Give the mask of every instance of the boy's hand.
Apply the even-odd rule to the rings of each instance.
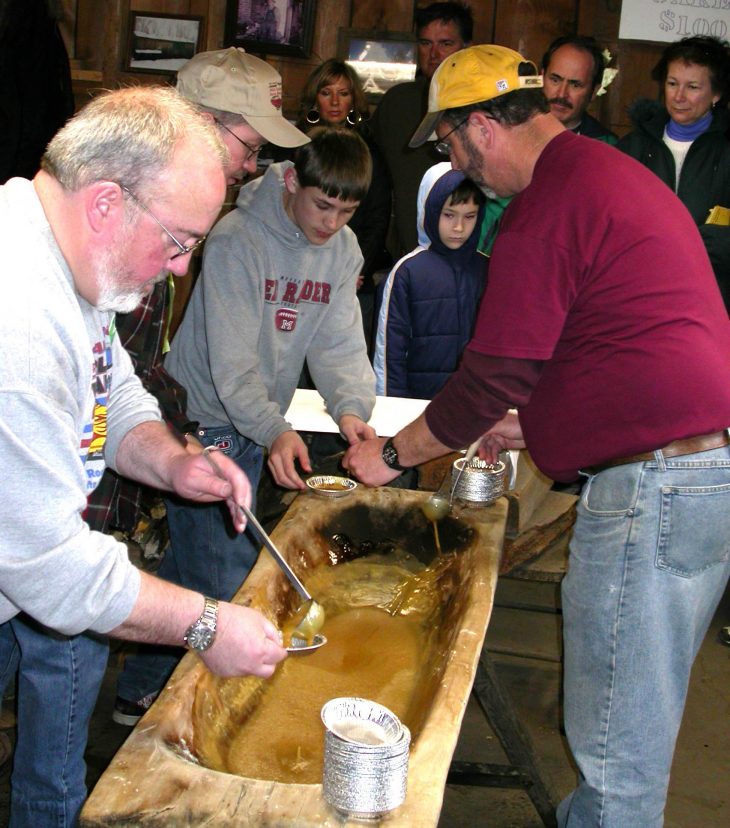
[[[338,424],[342,436],[352,445],[365,440],[375,438],[377,435],[374,429],[358,417],[354,415],[347,414],[342,416]]]
[[[277,484],[287,488],[304,490],[306,485],[297,472],[295,461],[298,461],[304,472],[311,473],[312,470],[306,445],[297,432],[292,430],[284,432],[275,439],[269,452],[268,466]]]

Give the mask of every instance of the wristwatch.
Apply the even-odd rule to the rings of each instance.
[[[209,648],[214,642],[216,632],[218,611],[218,601],[209,597],[205,597],[205,606],[202,614],[187,630],[183,639],[184,643],[188,648],[199,652],[203,652]]]
[[[395,446],[394,446],[392,438],[388,438],[383,447],[381,455],[382,459],[389,468],[398,471],[405,471],[409,468],[399,463],[398,452]]]

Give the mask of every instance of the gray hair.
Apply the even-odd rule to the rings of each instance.
[[[228,159],[228,153],[219,137],[217,127],[201,117],[196,108],[170,87],[148,87],[136,86],[114,91],[106,92],[96,97],[66,123],[50,142],[41,161],[41,168],[55,178],[67,190],[76,191],[97,181],[107,180],[122,183],[136,193],[143,193],[167,167],[181,139],[197,141],[209,151],[210,158],[219,160],[222,166]]]

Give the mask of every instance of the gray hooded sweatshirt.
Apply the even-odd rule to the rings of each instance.
[[[346,226],[321,245],[312,245],[286,213],[283,204],[283,173],[292,162],[273,164],[264,176],[241,188],[236,208],[216,225],[206,243],[202,271],[166,361],[166,369],[188,390],[188,416],[205,427],[227,427],[232,424],[241,435],[268,449],[281,433],[292,429],[283,416],[293,396],[306,358],[310,373],[336,423],[345,413],[369,420],[375,402],[374,377],[367,355],[355,285],[363,260],[355,236]]]

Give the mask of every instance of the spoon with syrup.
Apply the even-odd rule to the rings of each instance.
[[[451,509],[454,493],[465,466],[469,464],[476,454],[481,441],[481,436],[469,446],[465,454],[464,460],[452,484],[450,471],[445,476],[439,490],[430,496],[421,504],[421,508],[427,519],[435,523],[447,516]]]

